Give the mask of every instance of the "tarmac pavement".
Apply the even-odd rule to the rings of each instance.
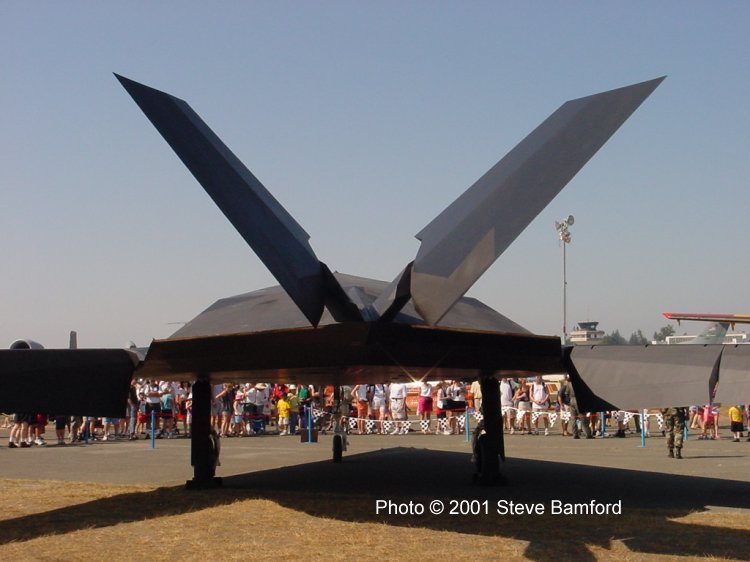
[[[504,435],[508,460],[501,466],[509,485],[500,487],[502,496],[544,501],[560,496],[560,488],[571,498],[623,499],[635,506],[688,506],[697,509],[713,506],[729,508],[750,508],[750,442],[733,443],[728,437],[717,441],[701,441],[692,435],[684,446],[682,460],[667,458],[665,440],[660,434],[647,439],[645,449],[634,433],[623,439],[612,437],[576,440],[554,433],[548,436]],[[473,485],[470,446],[464,435],[427,435],[412,433],[408,435],[351,435],[342,465],[331,463],[331,435],[320,435],[319,443],[301,443],[299,436],[268,435],[223,439],[217,476],[223,476],[225,486],[249,488],[275,486],[292,490],[298,481],[306,488],[340,490],[353,483],[366,481],[373,491],[383,482],[383,492],[426,496],[449,487],[462,498],[486,496],[486,489]],[[87,444],[34,446],[27,449],[10,449],[6,446],[8,430],[0,430],[0,478],[75,481],[166,486],[182,485],[192,477],[189,438],[157,439],[152,449],[150,440],[93,442]]]

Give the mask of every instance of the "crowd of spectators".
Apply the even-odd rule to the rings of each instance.
[[[481,387],[476,381],[470,386],[456,380],[413,384],[389,383],[330,386],[267,384],[217,384],[212,387],[211,427],[220,437],[237,437],[271,433],[294,435],[312,428],[325,432],[333,430],[337,421],[344,419],[343,428],[352,433],[402,434],[412,430],[411,421],[424,434],[456,434],[462,432],[466,413],[475,413],[481,410]],[[47,425],[54,423],[57,445],[81,441],[123,439],[189,437],[192,418],[192,394],[190,384],[148,380],[133,380],[129,391],[127,414],[124,418],[99,418],[61,415],[17,413],[10,424],[10,415],[3,421],[10,429],[9,448],[21,448],[44,444]],[[551,428],[559,418],[562,436],[573,435],[572,427],[584,420],[590,437],[609,435],[624,437],[630,432],[629,423],[634,420],[636,434],[642,430],[639,415],[623,412],[580,414],[570,404],[572,389],[566,380],[559,387],[538,376],[532,379],[501,378],[500,395],[506,433],[549,436]],[[690,408],[690,429],[701,429],[700,439],[719,439],[719,407],[710,405]],[[729,412],[734,441],[738,441],[748,422],[748,407],[733,406]]]

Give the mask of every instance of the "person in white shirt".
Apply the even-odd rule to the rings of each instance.
[[[482,412],[482,396],[481,385],[478,379],[471,383],[470,389],[473,399],[473,406],[476,412]]]
[[[151,431],[155,432],[159,431],[160,424],[161,404],[161,395],[162,395],[159,383],[155,380],[151,380],[145,387],[145,392],[144,390],[146,407],[145,411],[147,415],[147,426]],[[154,427],[151,429],[151,417],[152,411],[154,414]]]
[[[370,393],[367,384],[358,384],[353,387],[351,393],[351,397],[357,408],[357,432],[361,435],[365,433],[365,428],[366,420],[369,414],[369,403]]]
[[[407,419],[406,405],[407,389],[405,383],[396,382],[391,384],[389,389],[390,397],[390,408],[391,414],[395,422],[395,428],[392,434],[402,433],[406,426],[402,422]]]
[[[255,385],[256,391],[255,397],[256,411],[256,417],[261,417],[260,432],[264,434],[266,425],[270,422],[270,392],[268,386],[264,383],[259,383]]]

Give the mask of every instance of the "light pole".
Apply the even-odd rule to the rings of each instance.
[[[566,247],[571,241],[571,235],[569,229],[574,223],[574,217],[570,214],[567,218],[555,223],[555,227],[558,232],[558,235],[563,247],[563,310],[562,341],[563,345],[567,343],[567,287],[566,264]]]

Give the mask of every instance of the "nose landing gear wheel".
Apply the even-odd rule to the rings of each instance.
[[[343,454],[343,436],[336,434],[333,437],[333,463],[341,463]]]

